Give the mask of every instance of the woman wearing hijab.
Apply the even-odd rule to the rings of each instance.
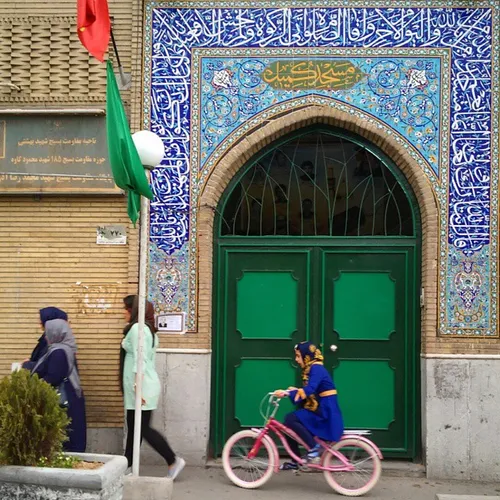
[[[44,333],[40,337],[29,359],[23,362],[22,367],[26,369],[31,370],[38,361],[46,354],[48,347],[47,341]],[[69,319],[66,312],[56,307],[46,307],[39,310],[41,326],[44,328],[47,321],[58,319],[66,321]]]
[[[326,441],[338,441],[342,435],[344,429],[342,416],[337,399],[337,392],[331,376],[328,371],[323,365],[323,357],[321,351],[311,342],[306,341],[295,345],[295,360],[302,370],[302,376],[303,388],[290,387],[287,391],[277,390],[277,395],[282,397],[288,394],[293,403],[299,406],[299,409],[287,415],[284,422],[286,426],[293,430],[305,443],[308,447],[307,459],[313,461],[319,457],[320,446],[314,441],[314,435]],[[299,445],[295,440],[287,436],[288,443],[295,455],[300,456]],[[281,470],[297,470],[299,465],[295,462],[286,462],[281,466]]]
[[[154,309],[152,303],[146,302],[146,322],[144,330],[144,347],[142,397],[141,436],[164,458],[168,465],[168,477],[175,479],[185,467],[185,461],[181,458],[176,456],[163,436],[150,426],[153,410],[157,409],[161,387],[155,364],[156,351],[158,344],[158,339],[154,325]],[[125,455],[128,461],[128,465],[132,467],[133,453],[133,445],[135,414],[135,396],[137,361],[138,325],[138,296],[132,296],[132,307],[129,311],[127,306],[130,302],[130,296],[124,299],[126,324],[124,331],[124,337],[121,345],[125,353],[122,371],[122,387],[124,395],[124,401],[127,417],[127,434]]]
[[[64,451],[73,452],[84,452],[86,447],[86,422],[85,401],[75,358],[77,347],[73,333],[68,323],[62,319],[46,320],[45,327],[45,335],[48,346],[46,354],[39,359],[32,370],[31,374],[36,374],[61,392],[65,397],[64,405],[66,406],[68,415],[71,421],[67,428],[69,440],[63,444]]]

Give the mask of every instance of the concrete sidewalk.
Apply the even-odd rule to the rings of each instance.
[[[255,490],[245,490],[238,488],[228,481],[222,469],[218,468],[186,467],[174,484],[173,496],[174,500],[241,500],[287,500],[301,498],[319,500],[332,500],[334,492],[328,486],[321,474],[304,473],[297,475],[290,471],[277,473],[263,488]],[[389,477],[383,475],[380,481],[373,491],[364,497],[373,500],[435,500],[437,494],[448,494],[454,497],[444,497],[448,500],[455,500],[455,495],[467,495],[456,497],[456,500],[466,500],[473,495],[481,496],[486,500],[487,496],[500,496],[500,485],[469,482],[435,481],[428,480],[424,477]],[[156,466],[142,466],[140,475],[161,476],[166,474],[166,467]]]

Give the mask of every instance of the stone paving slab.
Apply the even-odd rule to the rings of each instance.
[[[500,500],[500,496],[470,495],[460,495],[440,494],[436,494],[436,500]]]
[[[302,473],[297,475],[290,471],[284,471],[274,475],[266,485],[259,489],[251,490],[244,490],[233,485],[226,477],[222,469],[218,468],[189,467],[189,463],[174,483],[174,495],[177,500],[286,500],[295,499],[334,500],[344,498],[335,494],[325,481],[322,473]],[[489,500],[488,495],[494,497],[500,495],[500,485],[496,483],[447,481],[430,480],[424,477],[401,476],[395,477],[383,472],[379,483],[365,498],[369,500],[436,500],[436,495],[462,495],[459,500],[465,500],[480,495],[481,500]],[[142,466],[141,474],[151,476],[164,476],[167,472],[167,466]]]
[[[166,477],[159,477],[141,476],[137,477],[130,474],[124,477],[124,485],[123,500],[171,500],[173,495],[173,484],[172,480]]]

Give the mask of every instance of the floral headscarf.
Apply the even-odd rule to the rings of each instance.
[[[309,382],[309,375],[311,368],[314,364],[323,364],[323,356],[320,350],[316,346],[316,345],[308,341],[304,341],[295,346],[295,350],[300,353],[304,362],[304,366],[302,369],[302,376],[303,386],[307,386]],[[306,396],[303,389],[298,389],[298,396],[305,400],[303,407],[313,412],[317,410],[319,404],[314,394],[313,394],[306,398]]]

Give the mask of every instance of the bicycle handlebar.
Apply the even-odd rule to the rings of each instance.
[[[285,394],[282,396],[281,396],[277,394],[276,395],[276,391],[270,392],[266,395],[270,396],[273,396],[279,399],[281,399],[288,396],[289,395],[289,391],[286,390],[282,392]]]

